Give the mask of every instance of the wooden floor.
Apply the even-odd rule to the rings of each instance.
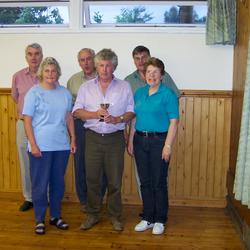
[[[46,234],[41,236],[35,235],[33,231],[34,225],[33,210],[24,213],[17,211],[20,203],[16,201],[6,201],[0,200],[0,249],[3,250],[13,249],[18,250],[57,249],[70,250],[79,249],[83,250],[88,249],[134,249],[150,250],[173,249],[183,249],[187,250],[196,249],[233,249],[238,250],[245,249],[243,244],[232,223],[229,216],[224,209],[202,208],[178,207],[171,207],[169,213],[169,220],[165,234],[161,236],[153,236],[150,230],[146,232],[140,233],[134,232],[133,228],[138,221],[138,215],[140,211],[140,207],[136,206],[128,206],[124,207],[124,214],[125,230],[121,233],[112,231],[112,227],[108,220],[104,211],[101,222],[92,229],[87,231],[83,231],[79,230],[80,223],[84,219],[85,215],[79,211],[79,205],[75,203],[63,203],[63,216],[70,225],[69,231],[61,231],[48,225]]]

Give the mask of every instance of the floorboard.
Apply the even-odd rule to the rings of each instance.
[[[169,219],[165,234],[160,236],[152,235],[150,230],[146,232],[138,233],[133,230],[135,224],[139,221],[138,217],[141,207],[137,206],[124,206],[124,214],[125,230],[122,232],[113,232],[104,207],[101,222],[90,230],[86,231],[79,230],[79,226],[86,215],[80,212],[78,203],[63,203],[63,217],[70,225],[69,231],[61,231],[51,226],[47,225],[45,235],[39,236],[34,234],[34,221],[33,210],[26,212],[19,212],[18,208],[20,204],[16,201],[12,201],[0,200],[0,250],[38,250],[43,249],[50,250],[73,250],[98,249],[102,250],[109,249],[136,250],[134,249],[151,250],[157,250],[166,249],[170,250],[183,249],[187,250],[198,249],[231,249],[240,250],[245,248],[239,237],[231,220],[225,209],[181,207],[171,207],[169,213]]]

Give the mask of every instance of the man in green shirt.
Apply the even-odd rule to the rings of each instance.
[[[85,207],[87,196],[87,189],[85,171],[85,155],[84,157],[85,149],[85,138],[84,121],[75,118],[74,120],[76,139],[76,144],[77,148],[76,152],[74,156],[75,184],[76,188],[76,192],[81,205],[81,211],[85,213]],[[82,48],[78,53],[78,58],[79,66],[83,69],[79,72],[71,76],[67,83],[67,87],[71,93],[73,97],[73,102],[75,102],[80,85],[87,81],[92,79],[97,76],[94,64],[94,59],[95,53],[93,49],[87,48]],[[103,180],[102,191],[102,195],[104,196],[106,189],[106,179],[104,176]]]
[[[126,77],[125,80],[129,82],[132,88],[133,94],[139,88],[144,86],[147,84],[145,80],[145,71],[144,66],[147,61],[151,55],[149,49],[144,46],[138,46],[133,50],[132,54],[136,68],[136,71],[135,71]],[[172,90],[176,95],[179,99],[180,95],[180,92],[177,87],[175,83],[171,77],[167,72],[165,72],[162,81],[162,83]]]

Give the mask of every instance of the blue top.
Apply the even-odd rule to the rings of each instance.
[[[70,149],[70,145],[66,121],[66,114],[72,110],[72,97],[69,91],[63,86],[57,85],[55,89],[49,90],[45,89],[38,84],[30,89],[27,93],[25,97],[24,104],[23,115],[27,115],[32,117],[32,123],[35,139],[37,144],[41,151],[55,151],[68,150]],[[30,143],[28,145],[29,151],[31,151]]]
[[[138,89],[135,94],[135,106],[136,120],[135,129],[139,131],[156,132],[167,132],[170,124],[170,119],[178,119],[179,117],[178,100],[174,92],[165,86],[161,83],[157,91],[153,94],[149,96],[149,87],[148,85],[144,87]]]

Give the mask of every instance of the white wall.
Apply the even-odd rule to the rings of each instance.
[[[159,32],[113,32],[101,31],[92,32],[78,32],[36,33],[26,32],[16,34],[12,32],[0,34],[0,87],[6,88],[11,86],[11,80],[13,73],[26,66],[24,55],[24,49],[26,45],[36,41],[43,46],[44,56],[53,56],[58,60],[62,68],[62,76],[60,79],[61,84],[65,85],[68,78],[74,73],[80,70],[76,57],[78,51],[84,47],[90,47],[97,51],[103,48],[111,48],[117,53],[119,60],[119,64],[115,74],[119,78],[123,78],[135,69],[133,63],[131,53],[134,47],[138,45],[145,45],[151,50],[151,54],[162,59],[165,63],[166,69],[176,82],[179,89],[196,89],[219,90],[232,90],[233,60],[233,46],[205,46],[205,32],[187,34],[189,33]]]

